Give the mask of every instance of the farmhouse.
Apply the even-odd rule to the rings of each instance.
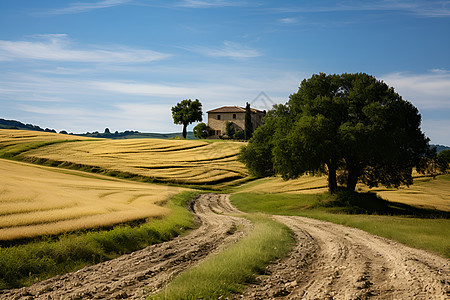
[[[210,138],[219,138],[226,134],[226,123],[230,122],[236,132],[245,130],[245,119],[246,109],[242,107],[234,106],[225,106],[208,111],[208,125],[210,129]],[[263,123],[263,118],[267,112],[261,111],[250,107],[252,125],[254,130]]]

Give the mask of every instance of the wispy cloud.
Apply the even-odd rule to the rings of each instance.
[[[170,55],[150,50],[142,49],[136,49],[123,46],[99,47],[100,46],[90,47],[83,46],[79,48],[71,42],[66,34],[50,34],[37,36],[40,40],[36,41],[14,41],[0,40],[0,61],[14,60],[19,59],[25,59],[51,61],[79,62],[100,63],[137,63],[150,62],[164,59],[170,56]]]
[[[184,0],[180,2],[175,5],[179,7],[198,8],[206,8],[225,7],[229,7],[246,6],[249,4],[248,3],[241,1],[218,0],[217,0]]]
[[[279,6],[268,9],[268,11],[275,13],[319,13],[338,12],[361,11],[361,12],[368,11],[392,11],[403,12],[425,17],[445,17],[450,16],[450,1],[435,1],[429,0],[413,1],[390,0],[367,2],[357,1],[353,1],[337,2],[333,5],[328,5],[324,6],[311,4],[309,5],[283,6]]]
[[[215,47],[204,47],[200,46],[196,47],[189,47],[185,49],[199,53],[206,56],[213,57],[224,57],[237,59],[252,58],[262,56],[262,53],[255,49],[245,46],[241,45],[241,44],[229,41],[224,41],[223,46]]]
[[[450,102],[449,98],[450,92],[450,72],[442,69],[435,69],[425,74],[394,73],[383,76],[382,78],[386,83],[395,88],[398,93],[421,109],[450,109]]]
[[[135,82],[105,81],[93,82],[89,84],[92,87],[101,90],[119,93],[135,95],[148,96],[183,96],[189,94],[194,94],[198,92],[198,89],[181,86],[170,85],[138,83]]]
[[[51,15],[70,14],[74,14],[86,12],[93,10],[107,8],[125,4],[132,0],[102,0],[104,1],[90,2],[77,2],[73,3],[66,7],[61,8],[57,8],[44,12],[39,13],[42,15]]]
[[[296,24],[298,23],[298,19],[296,18],[283,18],[278,20],[280,22],[278,23],[290,25]]]

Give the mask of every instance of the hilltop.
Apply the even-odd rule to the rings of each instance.
[[[114,139],[124,139],[147,138],[170,139],[182,137],[182,133],[145,133],[137,131],[130,130],[126,130],[122,132],[114,131],[116,132],[112,133],[105,129],[103,133],[98,131],[82,133],[69,133],[64,130],[59,131],[59,133],[73,135],[89,137],[105,138]],[[0,129],[9,129],[26,130],[48,132],[58,133],[55,129],[46,128],[44,129],[37,125],[30,124],[26,124],[20,121],[14,120],[7,120],[0,117]],[[187,132],[187,139],[195,139],[193,132]]]

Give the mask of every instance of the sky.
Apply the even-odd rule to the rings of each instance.
[[[385,82],[418,108],[422,116],[422,129],[433,144],[450,145],[450,1],[418,0],[345,1],[307,0],[268,1],[200,0],[153,1],[149,0],[39,0],[0,0],[0,118],[17,120],[45,127],[76,133],[102,131],[107,127],[112,131],[137,130],[143,132],[181,132],[181,126],[173,124],[170,108],[183,99],[198,99],[203,103],[204,121],[208,121],[206,111],[222,106],[245,106],[246,102],[259,109],[270,109],[274,103],[287,103],[290,94],[296,93],[302,80],[320,72],[331,74],[365,72]]]

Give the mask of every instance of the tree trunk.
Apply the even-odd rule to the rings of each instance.
[[[328,169],[328,181],[329,191],[331,194],[335,194],[337,191],[337,182],[336,169],[337,169],[335,165],[331,160],[327,165]]]
[[[183,131],[182,135],[183,133],[183,138],[186,139],[187,133],[187,125],[189,124],[183,124]]]
[[[355,191],[358,179],[360,174],[359,167],[352,163],[347,161],[348,176],[347,181],[347,190],[350,191]]]

